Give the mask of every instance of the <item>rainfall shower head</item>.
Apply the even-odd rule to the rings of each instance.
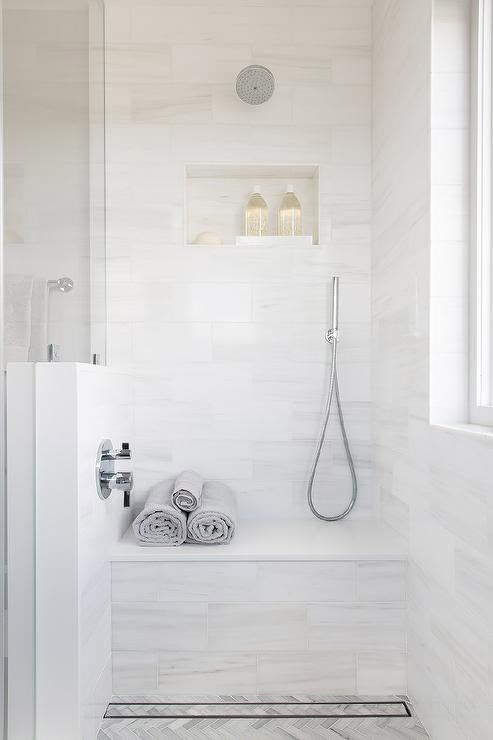
[[[55,280],[48,280],[47,283],[49,289],[54,289],[64,293],[72,290],[74,286],[74,282],[71,278],[67,277],[62,277]]]
[[[236,90],[238,95],[243,102],[252,105],[258,105],[263,103],[270,99],[273,94],[275,85],[275,80],[271,71],[265,67],[260,65],[250,65],[241,70],[236,81]]]

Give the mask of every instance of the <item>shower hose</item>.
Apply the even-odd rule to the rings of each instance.
[[[328,330],[326,337],[332,348],[331,368],[328,392],[323,423],[309,479],[307,491],[307,499],[310,510],[318,519],[326,521],[337,521],[346,517],[351,511],[357,499],[358,486],[354,463],[352,456],[346,431],[339,390],[337,372],[337,356],[338,330]],[[341,513],[330,516],[320,513],[315,506],[313,500],[313,487],[326,435],[334,394],[336,403],[340,428],[346,456],[350,472],[352,485],[352,492],[350,500],[347,506]]]

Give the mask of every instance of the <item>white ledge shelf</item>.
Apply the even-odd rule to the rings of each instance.
[[[300,248],[311,248],[313,245],[313,236],[260,236],[256,237],[250,236],[236,236],[236,247],[282,247],[289,248],[293,247]]]
[[[143,547],[138,545],[131,527],[114,547],[110,557],[113,562],[202,561],[357,561],[363,560],[382,561],[396,560],[401,561],[408,559],[404,541],[390,528],[376,520],[363,520],[327,523],[311,520],[245,520],[241,521],[236,536],[229,545],[211,546],[187,544],[177,547]]]
[[[277,250],[280,252],[306,252],[316,249],[322,249],[328,245],[314,244],[312,237],[303,236],[299,237],[273,237],[238,237],[235,242],[231,242],[219,244],[209,244],[187,243],[183,244],[185,248],[193,248],[199,250],[217,250],[232,249],[241,252],[252,251],[256,250],[261,251]]]

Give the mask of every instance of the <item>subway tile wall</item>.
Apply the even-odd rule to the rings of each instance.
[[[405,604],[406,564],[401,561],[355,561],[349,562],[260,562],[196,563],[112,563],[113,691],[118,694],[140,695],[144,691],[157,696],[188,694],[209,695],[213,693],[245,694],[288,692],[397,694],[406,692],[406,611]]]
[[[370,455],[370,330],[371,0],[308,3],[261,0],[257,2],[212,0],[182,3],[147,0],[108,0],[107,5],[109,364],[131,369],[134,379],[136,490],[137,506],[152,483],[191,465],[207,476],[228,481],[237,490],[241,516],[309,516],[303,495],[322,416],[328,373],[328,348],[323,338],[328,320],[330,275],[337,273],[342,277],[341,300],[340,384],[360,480],[360,499],[353,516],[368,517],[374,509]],[[320,164],[321,246],[313,249],[184,247],[184,169],[188,163]],[[326,510],[343,507],[351,489],[338,431],[332,426],[315,498]],[[263,106],[249,108],[236,97],[234,83],[240,69],[253,61],[270,66],[277,80],[275,96]]]

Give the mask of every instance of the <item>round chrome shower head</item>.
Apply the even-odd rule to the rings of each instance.
[[[263,103],[270,99],[273,94],[275,85],[275,80],[271,71],[262,65],[249,65],[240,71],[237,77],[236,84],[236,90],[238,95],[243,102],[252,105],[258,105]]]

